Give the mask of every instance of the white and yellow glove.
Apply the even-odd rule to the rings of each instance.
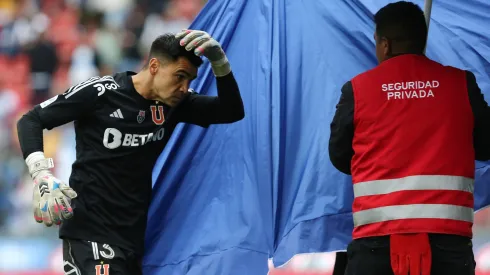
[[[180,39],[180,45],[185,46],[186,50],[190,51],[192,50],[198,56],[205,56],[210,62],[213,72],[216,77],[221,77],[226,75],[231,72],[231,67],[225,53],[222,48],[220,44],[206,32],[197,30],[184,30],[176,35],[176,38]]]
[[[59,225],[63,220],[71,218],[73,215],[73,211],[71,205],[70,206],[71,199],[76,198],[77,193],[67,185],[52,175],[49,169],[53,168],[54,164],[52,158],[45,158],[43,152],[34,152],[25,159],[31,176],[34,182],[33,197],[33,208],[35,220],[39,223],[43,223],[49,227],[55,224]]]

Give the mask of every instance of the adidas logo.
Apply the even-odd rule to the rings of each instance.
[[[110,117],[120,118],[122,119],[124,118],[120,109],[118,109],[115,111],[111,114],[110,113]]]

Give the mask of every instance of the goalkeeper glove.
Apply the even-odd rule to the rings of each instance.
[[[49,227],[53,225],[53,223],[58,225],[61,224],[62,220],[71,218],[73,215],[73,211],[70,202],[77,196],[76,192],[67,185],[52,175],[49,169],[54,168],[53,160],[50,158],[45,158],[43,152],[35,152],[26,157],[26,163],[28,167],[30,175],[34,182],[33,197],[33,208],[35,220],[39,223],[43,223]]]
[[[216,77],[221,77],[226,75],[231,72],[231,67],[229,63],[225,53],[222,48],[220,44],[206,32],[197,30],[184,30],[176,35],[176,38],[180,39],[180,45],[185,47],[186,50],[190,51],[192,50],[198,56],[204,55],[210,62],[213,72]]]

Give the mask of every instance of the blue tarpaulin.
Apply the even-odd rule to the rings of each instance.
[[[206,30],[220,41],[227,54],[240,87],[245,106],[246,117],[242,121],[227,125],[213,125],[207,129],[191,125],[179,125],[167,147],[162,153],[154,168],[154,194],[149,214],[144,267],[145,274],[183,274],[194,275],[267,274],[267,258],[273,258],[275,266],[282,265],[297,253],[344,250],[351,238],[352,223],[351,206],[353,196],[350,178],[334,169],[328,157],[329,126],[343,84],[357,74],[376,66],[373,37],[374,27],[372,14],[391,1],[373,0],[332,1],[318,0],[301,1],[297,0],[210,0],[190,28]],[[427,56],[439,62],[473,71],[486,97],[490,102],[490,30],[486,21],[490,10],[490,2],[483,0],[468,1],[433,1]],[[490,163],[477,163],[477,173],[475,208],[479,209],[490,204]],[[215,80],[206,60],[193,87],[203,94],[216,95]],[[415,2],[424,7],[422,0]]]

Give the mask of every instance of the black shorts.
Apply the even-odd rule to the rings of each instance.
[[[431,275],[474,275],[476,264],[474,260],[472,242],[470,238],[452,235],[433,234],[429,234],[429,237],[432,253]],[[344,275],[393,275],[390,257],[390,240],[388,235],[381,237],[371,237],[353,240],[349,245],[347,249],[348,260],[347,261],[347,269]]]
[[[142,275],[141,258],[131,252],[112,245],[98,243],[96,242],[67,239],[63,239],[63,250],[64,274],[75,275],[108,275],[112,274],[123,275]]]

